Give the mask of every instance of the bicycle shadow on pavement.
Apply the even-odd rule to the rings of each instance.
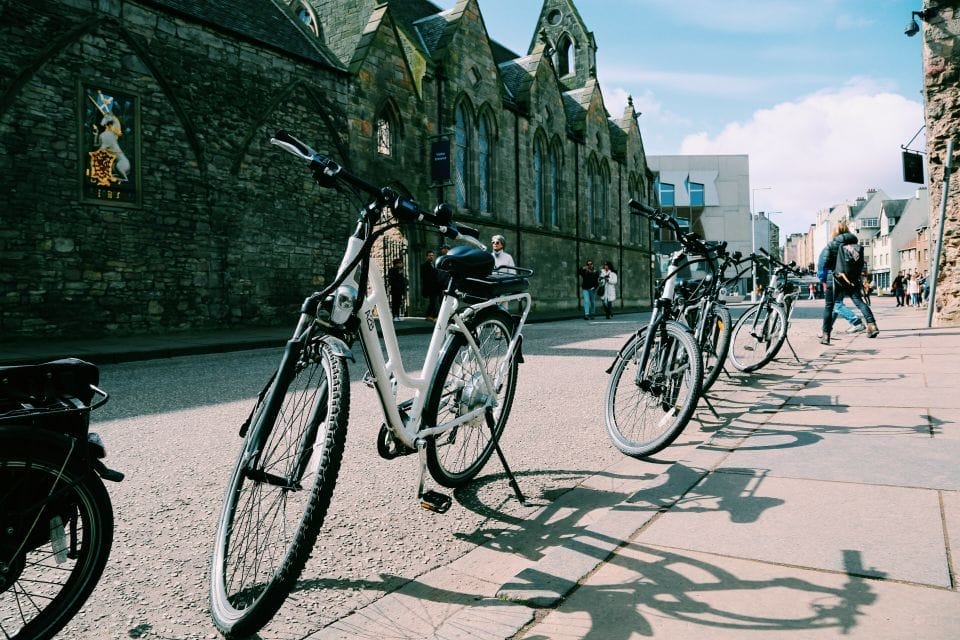
[[[706,554],[682,553],[673,550],[630,543],[609,560],[609,567],[605,566],[569,595],[557,612],[550,614],[524,638],[528,640],[549,640],[558,636],[553,631],[567,630],[562,637],[575,637],[581,640],[627,640],[638,636],[655,637],[674,627],[676,622],[701,628],[683,637],[711,637],[709,629],[777,631],[807,631],[835,628],[838,635],[848,634],[877,599],[867,576],[876,576],[877,572],[864,568],[858,551],[843,550],[844,574],[816,574],[823,582],[795,576],[803,569],[774,567],[783,576],[770,578],[771,567],[745,561],[721,560],[725,566],[706,561]],[[523,576],[525,583],[540,584],[545,579],[532,571]],[[515,590],[524,588],[521,582],[510,586]]]
[[[586,528],[584,518],[600,509],[611,509],[630,497],[631,490],[602,490],[582,485],[569,488],[553,488],[541,485],[535,496],[527,496],[527,506],[538,510],[531,515],[530,508],[517,515],[507,513],[498,506],[487,504],[485,496],[493,494],[493,484],[508,491],[505,473],[480,477],[467,486],[456,490],[454,496],[460,505],[485,518],[485,525],[470,533],[454,533],[457,538],[498,551],[519,555],[532,560],[539,560],[550,548],[563,544],[569,539],[582,535]],[[591,475],[591,480],[646,482],[657,478],[659,474],[649,473],[628,476],[606,472]],[[552,478],[573,473],[583,476],[582,472],[552,471],[519,472],[515,474],[524,491],[530,487],[522,481],[535,477]],[[516,503],[512,498],[507,503]]]

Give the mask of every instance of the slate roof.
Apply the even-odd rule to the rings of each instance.
[[[279,51],[338,70],[344,70],[342,65],[324,44],[298,25],[294,16],[284,7],[271,0],[142,0],[147,4],[160,7],[173,14],[223,30]]]
[[[885,200],[883,203],[883,210],[889,220],[895,223],[902,215],[908,201],[905,199],[897,199],[895,200]]]
[[[562,94],[563,98],[564,108],[568,124],[568,128],[572,131],[581,129],[589,106],[593,91],[593,87],[585,87],[569,91]]]
[[[500,76],[508,95],[518,103],[524,102],[528,95],[539,60],[536,56],[524,56],[526,57],[507,60],[498,65]]]

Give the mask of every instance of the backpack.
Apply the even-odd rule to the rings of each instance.
[[[858,243],[840,245],[838,249],[836,262],[834,270],[834,276],[835,280],[846,287],[855,288],[861,280],[861,276],[864,266],[863,247]]]

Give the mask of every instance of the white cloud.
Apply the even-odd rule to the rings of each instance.
[[[891,197],[908,196],[913,188],[902,181],[900,145],[906,143],[923,123],[922,105],[898,95],[878,90],[876,86],[862,81],[853,81],[843,88],[824,90],[795,101],[782,103],[754,113],[748,121],[729,124],[715,137],[702,133],[687,136],[681,144],[680,153],[694,155],[749,154],[751,187],[771,187],[771,191],[757,192],[757,209],[784,212],[774,218],[785,233],[804,232],[815,220],[817,211],[839,203],[852,201],[870,188],[881,188]]]

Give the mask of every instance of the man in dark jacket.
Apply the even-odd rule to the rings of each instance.
[[[862,290],[860,286],[849,286],[830,276],[837,261],[837,254],[842,245],[859,243],[856,235],[850,232],[846,221],[841,221],[834,227],[833,238],[822,251],[818,260],[818,276],[821,282],[826,284],[822,328],[821,344],[829,345],[833,322],[834,305],[835,301],[841,301],[846,297],[850,297],[862,314],[866,325],[868,338],[875,338],[879,333],[872,311],[862,298]]]
[[[424,298],[428,299],[427,308],[425,315],[427,320],[431,321],[435,320],[439,310],[440,284],[440,280],[438,272],[434,264],[435,253],[429,250],[426,254],[426,261],[420,265],[420,278],[421,292]]]

